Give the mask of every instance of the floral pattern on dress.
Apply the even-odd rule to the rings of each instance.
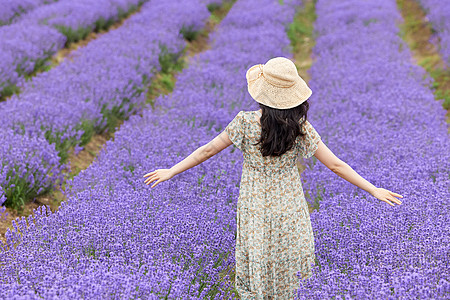
[[[305,158],[311,157],[316,151],[321,137],[307,119],[304,125],[305,137],[298,136],[294,147],[279,157],[263,157],[260,151],[260,145],[253,145],[259,140],[261,133],[261,126],[258,122],[259,111],[240,111],[225,129],[230,139],[236,147],[242,151],[244,158],[237,209],[237,229],[235,255],[236,261],[236,273],[235,286],[241,299],[293,299],[300,279],[308,278],[312,275],[311,268],[315,259],[314,250],[314,240],[308,208],[296,163],[299,155]]]

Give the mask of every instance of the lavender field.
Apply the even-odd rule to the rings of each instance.
[[[18,209],[38,197],[60,189],[66,198],[54,213],[44,204],[30,215],[15,219],[0,243],[0,299],[239,299],[234,287],[236,212],[243,159],[242,153],[232,145],[209,160],[152,189],[144,183],[143,174],[159,168],[169,168],[220,133],[239,111],[258,110],[258,104],[248,95],[245,70],[278,55],[294,59],[293,41],[288,34],[289,28],[304,28],[295,22],[309,0],[150,0],[54,1],[0,2],[0,61],[0,92],[14,90],[0,104],[0,222],[6,222],[6,209]],[[402,20],[397,1],[313,0],[316,15],[310,39],[315,39],[309,85],[313,91],[308,118],[320,134],[324,143],[340,158],[375,185],[403,194],[402,205],[392,207],[336,176],[314,157],[301,161],[303,187],[310,206],[316,258],[311,279],[299,282],[296,299],[450,299],[450,144],[445,110],[433,94],[433,79],[417,64],[398,30]],[[73,167],[69,153],[80,153],[99,133],[113,133],[91,165],[74,176],[67,175]],[[448,36],[450,29],[441,2],[420,0],[440,38],[442,58],[448,62]],[[61,64],[36,71],[63,48],[85,38],[87,33],[126,18],[123,23],[70,53]],[[147,91],[182,59],[188,61],[176,75],[171,92],[149,101]],[[186,51],[214,22],[215,26],[204,42],[202,50],[187,58]],[[222,20],[214,13],[225,7],[229,8]]]

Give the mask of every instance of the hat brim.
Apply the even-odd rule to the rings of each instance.
[[[258,76],[261,72],[261,65],[255,65],[248,69],[246,75],[248,87],[248,91],[251,96],[256,102],[261,103],[272,108],[281,109],[287,109],[295,107],[307,100],[312,94],[311,90],[303,79],[299,75],[296,80],[295,84],[288,88],[275,86],[265,80],[263,76]]]
[[[247,70],[246,75],[247,82],[248,84],[251,83],[257,79],[258,79],[258,75],[259,75],[262,69],[261,69],[264,65],[262,64],[258,64],[251,67]]]

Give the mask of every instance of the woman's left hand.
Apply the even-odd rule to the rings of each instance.
[[[146,174],[142,177],[149,177],[143,182],[148,185],[152,182],[156,180],[156,182],[151,186],[152,188],[159,184],[159,183],[170,179],[174,176],[171,171],[170,169],[158,169],[154,171]]]

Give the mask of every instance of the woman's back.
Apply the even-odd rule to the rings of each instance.
[[[302,130],[306,132],[306,136],[298,136],[295,145],[281,156],[267,156],[263,157],[260,150],[260,144],[254,145],[259,141],[261,134],[261,127],[260,123],[261,111],[240,111],[232,122],[227,126],[228,130],[226,129],[231,141],[243,152],[245,163],[255,166],[259,166],[268,168],[272,167],[276,168],[295,167],[299,155],[306,158],[311,157],[314,153],[320,140],[320,136],[312,126],[309,121],[306,121]]]
[[[312,275],[311,268],[314,263],[314,242],[308,208],[296,163],[299,155],[307,159],[313,155],[333,172],[381,200],[393,205],[390,201],[401,204],[397,198],[402,196],[382,188],[378,188],[363,178],[348,165],[335,156],[321,140],[320,136],[307,120],[307,114],[309,107],[308,99],[312,92],[304,81],[298,74],[294,63],[285,57],[272,58],[265,64],[255,65],[248,69],[246,75],[249,93],[260,106],[264,114],[260,124],[261,113],[257,111],[239,112],[222,133],[170,169],[159,169],[145,175],[147,184],[156,181],[152,187],[206,160],[232,144],[243,152],[244,158],[236,218],[237,226],[235,258],[236,256],[236,277],[235,284],[241,299],[293,299],[297,288],[299,278],[307,278]],[[298,127],[297,120],[305,120],[301,122],[303,128]]]
[[[237,210],[236,271],[236,285],[242,299],[249,299],[258,295],[277,295],[277,299],[292,299],[293,295],[288,292],[293,291],[298,284],[297,270],[303,278],[311,275],[310,265],[314,260],[314,242],[307,204],[304,195],[296,162],[299,155],[306,157],[313,155],[319,141],[320,137],[308,121],[305,125],[306,133],[304,137],[298,135],[295,146],[280,156],[269,156],[263,157],[260,151],[260,145],[256,145],[261,135],[261,126],[259,122],[260,111],[240,111],[225,129],[230,139],[243,153],[244,159]]]

